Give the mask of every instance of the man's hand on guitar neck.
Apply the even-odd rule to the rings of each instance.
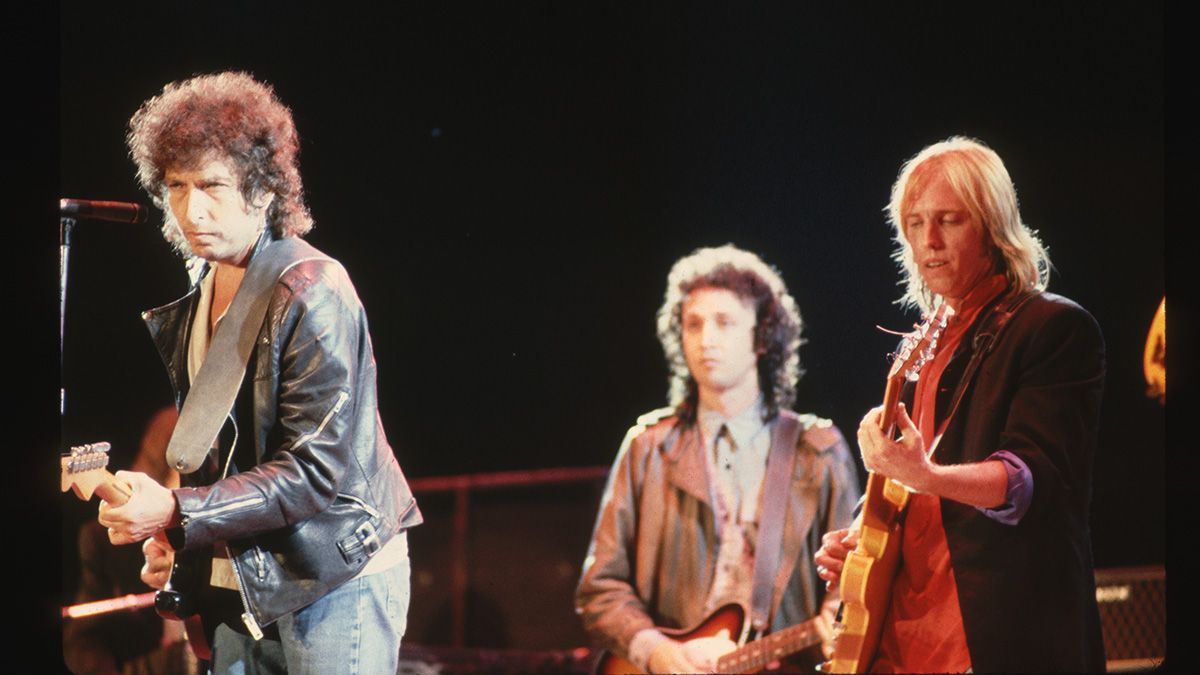
[[[866,470],[883,475],[914,490],[923,491],[930,480],[934,465],[928,457],[922,436],[907,412],[905,405],[901,403],[897,407],[896,424],[902,435],[896,440],[887,437],[879,426],[884,410],[882,406],[871,409],[862,420],[856,435]]]
[[[100,524],[108,528],[109,539],[114,544],[126,544],[139,542],[150,537],[169,525],[173,520],[177,506],[172,492],[141,472],[118,471],[115,477],[128,483],[133,491],[127,502],[118,507],[101,500],[98,519]]]
[[[857,436],[864,463],[868,470],[884,476],[907,487],[913,491],[945,498],[979,508],[993,509],[1005,503],[1007,498],[1008,473],[1003,462],[993,459],[970,463],[951,465],[940,465],[932,461],[921,434],[901,403],[898,407],[896,422],[902,434],[898,440],[893,440],[884,435],[879,426],[883,408],[877,407],[868,412],[861,422]]]

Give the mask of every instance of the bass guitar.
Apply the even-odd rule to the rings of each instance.
[[[840,579],[842,603],[840,623],[835,627],[834,651],[830,661],[822,665],[821,672],[844,673],[863,673],[870,666],[879,644],[883,622],[890,604],[892,586],[898,567],[902,525],[901,518],[909,497],[908,488],[880,474],[869,472],[864,503],[862,508],[858,544],[845,560]],[[953,310],[943,303],[932,317],[902,340],[887,378],[879,426],[888,437],[894,437],[897,411],[905,381],[916,381],[920,370],[931,357],[938,338]]]
[[[81,500],[88,501],[95,494],[114,506],[124,505],[132,494],[130,486],[117,478],[107,470],[110,446],[108,442],[102,442],[72,447],[70,453],[61,456],[61,492],[72,490]],[[209,640],[199,615],[185,595],[178,592],[175,588],[191,574],[189,566],[180,565],[177,554],[170,577],[164,588],[156,593],[154,603],[157,612],[165,619],[183,621],[189,642],[197,658],[207,661],[211,659],[211,649]],[[184,586],[191,585],[185,581]]]
[[[715,664],[715,673],[753,673],[761,670],[774,661],[781,660],[819,643],[821,638],[816,628],[817,617],[800,624],[766,635],[720,657]],[[718,609],[692,629],[659,629],[666,635],[680,641],[686,642],[693,639],[716,636],[724,631],[731,639],[741,636],[746,626],[746,613],[744,608],[737,604],[727,604]],[[637,666],[607,650],[601,650],[593,671],[597,675],[617,675],[643,672]]]

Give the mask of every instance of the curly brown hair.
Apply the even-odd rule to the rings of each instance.
[[[797,306],[777,271],[752,253],[729,244],[719,247],[701,248],[676,262],[670,271],[664,301],[657,314],[657,333],[669,365],[669,400],[682,420],[690,422],[695,420],[699,388],[686,363],[682,343],[682,305],[689,293],[700,288],[719,288],[728,290],[753,303],[756,315],[754,343],[759,354],[757,364],[759,386],[763,396],[764,420],[772,419],[781,408],[788,408],[794,403],[796,386],[802,373],[798,352],[801,340],[802,321]]]
[[[312,229],[312,220],[303,199],[303,188],[298,167],[299,139],[290,110],[277,99],[271,86],[257,81],[248,73],[231,71],[198,76],[166,85],[160,94],[145,101],[130,119],[126,141],[137,170],[137,179],[164,214],[163,236],[180,252],[190,256],[190,250],[169,208],[165,206],[164,172],[172,168],[194,169],[213,157],[228,161],[237,177],[243,198],[250,204],[269,193],[275,194],[265,218],[276,237],[302,236]]]

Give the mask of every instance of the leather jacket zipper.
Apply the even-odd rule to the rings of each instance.
[[[338,493],[337,496],[345,499],[351,502],[359,508],[369,514],[373,518],[377,519],[381,518],[380,513],[369,505],[363,500],[353,495],[345,493]]]
[[[249,601],[246,594],[238,559],[230,555],[231,567],[233,568],[238,588],[238,593],[245,611],[241,614],[241,620],[253,638],[257,641],[262,639],[264,634],[254,617],[251,611]],[[255,550],[257,554],[257,546]]]
[[[332,408],[326,415],[315,430],[307,434],[296,439],[296,440],[289,449],[293,451],[300,446],[318,436],[328,424],[334,415],[340,411],[349,397],[348,392],[340,392],[337,400]]]
[[[256,545],[252,548],[255,558],[257,575],[260,582],[265,581],[266,573],[265,565],[261,549]]]
[[[188,520],[196,520],[202,518],[225,514],[229,512],[260,505],[266,501],[264,497],[260,496],[255,496],[233,502],[222,506],[204,510],[198,510],[193,512],[187,516]]]
[[[264,635],[251,611],[249,600],[245,590],[245,586],[239,561],[236,557],[229,555],[231,566],[234,572],[239,597],[245,611],[241,615],[241,620],[255,641],[261,640]],[[265,502],[265,498],[261,496],[254,496],[211,509],[198,511],[192,514],[192,518],[218,515],[248,507],[252,507]],[[231,446],[224,470],[221,475],[222,479],[228,476],[229,467],[237,444],[238,432],[237,422],[230,413],[227,420],[233,425],[234,433],[234,440]],[[258,580],[263,582],[265,571],[259,548],[256,544],[252,549],[255,555]]]

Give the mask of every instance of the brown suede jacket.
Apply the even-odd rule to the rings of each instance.
[[[679,425],[679,434],[667,451],[663,445],[679,422],[668,408],[643,415],[628,433],[610,473],[576,595],[576,609],[594,642],[626,658],[630,641],[638,631],[648,627],[691,628],[705,618],[705,601],[715,573],[719,539],[700,434],[695,425]],[[772,596],[771,631],[797,624],[815,615],[826,598],[823,581],[818,578],[812,558],[825,532],[849,526],[860,492],[854,462],[841,433],[829,421],[811,415],[799,415],[802,426],[783,531],[782,550]],[[797,416],[790,410],[779,414]]]

